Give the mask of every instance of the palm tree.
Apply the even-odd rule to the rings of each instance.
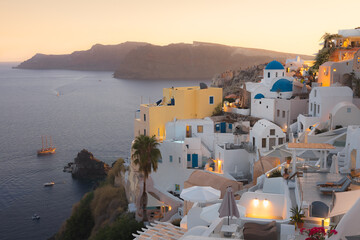
[[[155,135],[151,137],[143,135],[140,135],[136,137],[132,147],[133,152],[132,157],[134,160],[134,164],[139,166],[139,171],[143,173],[143,191],[142,195],[140,199],[140,204],[143,209],[143,221],[147,221],[147,217],[146,210],[147,204],[146,181],[152,171],[156,172],[158,165],[158,159],[162,157],[160,151],[158,148],[159,144],[156,139]]]

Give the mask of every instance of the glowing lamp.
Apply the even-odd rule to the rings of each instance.
[[[263,205],[265,208],[269,205],[269,201],[265,198],[265,200],[263,200]]]
[[[258,198],[255,198],[254,201],[254,205],[256,208],[259,204],[259,202]]]

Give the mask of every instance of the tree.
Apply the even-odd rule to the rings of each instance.
[[[321,38],[320,40],[324,40],[324,44],[323,48],[331,48],[335,47],[335,45],[333,41],[334,39],[342,37],[341,35],[337,34],[335,34],[325,33]]]
[[[136,137],[131,149],[135,152],[131,155],[134,160],[134,164],[139,166],[139,171],[143,173],[143,191],[142,195],[140,199],[140,203],[142,207],[143,213],[143,221],[147,221],[146,207],[147,205],[146,181],[152,170],[156,172],[158,165],[158,159],[162,157],[160,151],[158,148],[159,144],[156,139],[155,135],[151,137],[143,135],[140,135]]]

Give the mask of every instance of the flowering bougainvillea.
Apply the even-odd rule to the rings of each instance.
[[[300,233],[302,234],[306,233],[308,236],[309,237],[304,240],[325,240],[326,235],[327,236],[329,237],[333,235],[333,234],[337,234],[337,231],[333,229],[326,232],[324,228],[322,227],[314,227],[310,229],[302,228],[300,229]]]

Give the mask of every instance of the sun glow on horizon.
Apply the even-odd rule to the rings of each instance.
[[[346,29],[358,27],[351,24],[356,22],[357,11],[360,7],[360,2],[353,0],[346,2],[352,7],[346,9],[346,15],[339,8],[335,1],[315,1],[305,0],[300,2],[295,6],[289,6],[289,2],[284,0],[262,1],[247,1],[230,0],[225,3],[213,0],[204,0],[194,1],[186,0],[179,2],[155,0],[151,1],[139,0],[134,1],[124,0],[87,1],[83,0],[73,1],[36,0],[32,1],[22,0],[2,2],[0,10],[0,19],[2,23],[0,30],[1,35],[0,44],[0,61],[24,61],[37,53],[52,54],[68,54],[74,51],[89,49],[93,44],[117,44],[128,41],[146,42],[158,45],[166,45],[172,43],[191,43],[195,41],[216,43],[233,46],[256,48],[285,52],[311,55],[318,51],[320,37],[326,32],[337,33],[337,29]],[[344,17],[348,21],[338,21]],[[311,12],[315,14],[305,14]]]

